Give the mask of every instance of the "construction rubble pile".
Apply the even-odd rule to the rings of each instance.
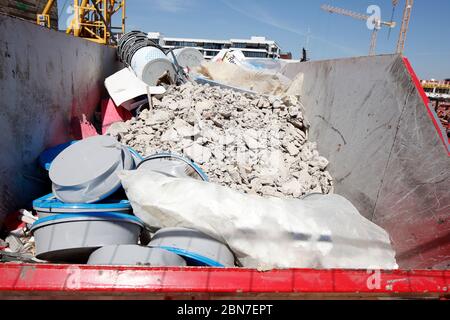
[[[109,128],[108,133],[144,156],[164,151],[179,153],[188,156],[201,166],[211,181],[245,192],[266,196],[293,197],[297,198],[305,194],[313,192],[328,194],[332,191],[332,177],[326,169],[328,163],[327,159],[319,155],[316,143],[308,141],[308,122],[304,117],[301,104],[296,96],[288,96],[282,97],[257,95],[187,82],[180,86],[172,86],[163,97],[152,99],[152,106],[150,110],[144,110],[136,117],[128,121],[116,123]]]
[[[37,220],[30,211],[22,210],[10,214],[3,223],[2,230],[0,232],[0,261],[13,261],[34,262],[35,250],[35,245],[34,238],[31,233],[29,226]],[[7,232],[3,231],[7,229]]]
[[[333,178],[327,170],[330,161],[319,154],[316,143],[308,139],[309,124],[299,95],[289,95],[300,90],[303,78],[294,79],[289,86],[281,74],[255,71],[244,61],[229,70],[220,67],[220,63],[235,63],[240,56],[222,52],[222,61],[207,70],[209,79],[188,71],[202,64],[203,54],[192,48],[182,48],[167,52],[149,39],[145,33],[134,31],[123,36],[118,45],[118,56],[126,67],[104,80],[109,96],[101,104],[101,135],[96,131],[80,140],[70,141],[43,151],[37,160],[51,186],[33,201],[33,213],[23,210],[11,217],[12,223],[3,225],[0,240],[0,262],[12,261],[113,265],[244,267],[265,270],[276,268],[362,268],[396,269],[395,253],[391,248],[389,235],[381,228],[362,217],[350,201],[333,192]],[[239,68],[247,70],[239,82]]]

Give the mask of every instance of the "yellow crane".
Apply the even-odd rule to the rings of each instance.
[[[126,0],[74,0],[74,17],[70,25],[66,31],[67,34],[73,34],[74,36],[81,37],[94,42],[108,45],[118,43],[114,36],[118,33],[125,34],[125,22],[126,16],[125,14]],[[121,12],[121,25],[117,27],[113,26],[113,18],[119,14]]]
[[[375,18],[373,20],[374,26],[371,38],[371,41],[369,51],[369,55],[374,55],[375,53],[377,38],[378,31],[384,26],[391,28],[395,27],[396,23],[392,21],[388,22]],[[328,5],[322,5],[321,8],[325,11],[327,11],[331,13],[335,13],[351,17],[357,19],[367,21],[372,18],[371,16],[336,7]]]
[[[126,0],[74,0],[73,4],[74,12],[73,18],[69,26],[66,31],[67,34],[71,34],[78,37],[81,37],[94,42],[108,45],[117,43],[115,36],[120,33],[125,34],[126,6]],[[50,12],[56,0],[48,0],[42,12],[37,15],[37,24],[50,28],[51,27],[50,16]],[[118,24],[120,26],[113,26],[113,18],[117,17],[121,13]]]
[[[52,8],[55,1],[56,0],[48,0],[42,12],[43,13],[38,13],[37,16],[36,20],[37,24],[48,28],[51,28],[50,12]]]

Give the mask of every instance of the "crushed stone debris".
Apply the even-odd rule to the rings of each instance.
[[[121,142],[131,147],[145,157],[160,152],[169,152],[182,154],[191,158],[205,171],[211,181],[246,193],[282,197],[297,197],[314,192],[327,194],[333,192],[333,179],[327,170],[328,160],[319,154],[316,143],[308,140],[309,123],[304,117],[303,108],[299,98],[295,96],[282,97],[257,95],[206,85],[187,83],[183,85],[170,87],[165,95],[159,98],[152,97],[152,110],[144,110],[136,117],[124,122],[115,123],[109,128],[107,133],[115,137]]]

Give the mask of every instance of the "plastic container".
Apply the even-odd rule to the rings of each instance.
[[[77,142],[78,141],[69,141],[71,142],[64,143],[48,149],[43,152],[39,157],[39,163],[41,167],[48,171],[50,168],[51,164],[53,161],[60,153],[73,144]]]
[[[170,51],[167,55],[168,57],[172,63],[175,63],[173,56],[174,54],[175,55],[178,65],[184,68],[193,68],[201,65],[205,60],[202,53],[198,50],[194,48],[185,47],[187,48],[182,48],[176,49],[171,52]]]
[[[198,231],[185,228],[164,228],[155,233],[148,246],[152,247],[161,248],[177,254],[183,257],[187,261],[188,265],[195,266],[230,267],[233,267],[235,259],[233,254],[226,245],[215,239],[205,234]]]
[[[119,200],[108,198],[99,203],[91,204],[79,203],[81,204],[71,203],[63,203],[53,194],[49,194],[33,201],[33,208],[37,213],[39,218],[44,218],[50,216],[61,214],[69,214],[84,213],[88,212],[92,213],[101,212],[114,212],[128,214],[132,213],[132,208],[128,200]]]
[[[70,146],[74,144],[80,140],[74,140],[76,141],[72,141],[62,144],[56,146],[48,149],[43,152],[39,157],[39,163],[42,168],[48,171],[50,168],[51,164],[53,161],[59,154]],[[136,166],[143,160],[143,157],[136,151],[132,148],[128,147],[129,151],[130,151],[133,158]]]
[[[175,71],[174,67],[172,63],[164,53],[164,52],[157,48],[152,46],[148,46],[138,50],[133,56],[131,60],[131,67],[135,72],[137,77],[150,86],[156,86],[158,81],[164,74],[164,73],[168,72],[172,80],[175,79]]]
[[[143,39],[148,38],[146,34],[140,31],[132,31],[123,35],[120,39],[118,43],[118,56],[121,61],[127,64],[126,58],[127,54],[127,50],[136,42],[136,39]]]
[[[117,213],[86,213],[82,214],[67,214],[51,216],[37,220],[31,227],[31,231],[34,236],[36,244],[36,257],[39,259],[56,262],[86,263],[91,253],[98,248],[109,245],[138,244],[139,236],[144,226],[143,222],[138,218],[134,216]]]
[[[92,203],[100,201],[108,197],[120,188],[121,183],[117,173],[122,170],[130,170],[136,167],[132,156],[128,148],[122,145],[114,138],[110,136],[95,136],[81,141],[72,145],[59,154],[57,158],[52,162],[49,173],[52,184],[53,192],[58,199],[66,203]]]
[[[106,246],[96,250],[90,256],[87,264],[92,265],[141,265],[157,267],[168,266],[186,266],[186,262],[183,258],[176,254],[166,250],[135,245],[118,245],[116,246]]]
[[[131,154],[133,158],[135,167],[136,167],[145,159],[139,153],[132,148],[130,147],[128,147],[128,149]]]
[[[182,156],[170,153],[161,153],[147,157],[138,165],[137,170],[150,170],[159,172],[167,175],[173,177],[177,177],[184,178],[188,177],[193,178],[199,180],[208,181],[208,177],[198,165],[197,165],[191,160]]]

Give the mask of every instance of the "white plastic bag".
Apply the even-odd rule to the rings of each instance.
[[[188,178],[172,178],[159,173],[145,170],[123,171],[120,175],[122,184],[133,207],[135,214],[148,224],[155,227],[184,227],[196,229],[227,243],[243,266],[260,269],[283,268],[317,268],[396,269],[395,253],[391,247],[388,234],[381,228],[360,215],[354,206],[344,198],[336,195],[318,196],[307,197],[305,200],[270,198],[244,194],[219,185]]]

